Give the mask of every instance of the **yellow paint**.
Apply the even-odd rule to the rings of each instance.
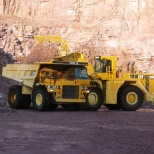
[[[28,86],[24,85],[22,87],[22,94],[30,94],[31,96],[32,92],[32,88]]]
[[[106,97],[105,104],[117,104],[117,95],[119,88],[123,85],[124,81],[120,81],[116,82],[112,81],[106,81],[106,90],[105,88]]]

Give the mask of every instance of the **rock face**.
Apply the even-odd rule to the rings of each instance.
[[[87,55],[91,62],[94,55],[116,55],[121,58],[119,65],[121,65],[127,61],[135,60],[138,68],[143,71],[154,72],[154,25],[154,0],[68,0],[70,1],[62,0],[55,1],[51,0],[4,0],[0,2],[0,48],[11,54],[16,58],[20,56],[28,56],[35,45],[33,37],[35,35],[59,35],[68,40],[70,49],[72,51],[79,51]]]

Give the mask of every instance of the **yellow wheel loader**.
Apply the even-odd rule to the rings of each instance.
[[[91,76],[93,79],[98,80],[102,82],[104,101],[104,103],[103,103],[108,109],[113,110],[120,110],[120,109],[128,111],[135,111],[140,108],[144,100],[153,102],[154,100],[154,75],[152,74],[146,74],[138,70],[135,66],[135,62],[128,62],[126,65],[117,67],[117,62],[118,58],[115,56],[98,56],[94,58],[95,62],[95,64],[94,68],[95,72]]]

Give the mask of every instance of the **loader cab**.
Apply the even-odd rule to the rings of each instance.
[[[96,57],[95,62],[95,72],[100,73],[105,73],[110,70],[111,71],[112,70],[111,66],[112,62],[111,60],[107,60],[106,58],[100,59],[101,58],[97,59]]]
[[[95,57],[95,61],[94,68],[96,73],[103,74],[108,78],[109,77],[115,77],[116,75],[116,67],[117,57],[115,56],[97,56],[99,57]]]

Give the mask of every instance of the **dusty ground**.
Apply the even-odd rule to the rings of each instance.
[[[138,154],[154,154],[154,145],[153,147],[154,139],[154,110],[146,109],[148,110],[142,109],[136,112],[111,111],[103,109],[97,112],[87,112],[83,111],[77,112],[70,112],[60,109],[56,111],[48,112],[37,112],[32,109],[30,110],[12,110],[8,108],[2,108],[1,106],[0,111],[1,122],[0,129],[0,154],[20,153],[31,154],[31,153],[36,154],[40,153],[75,154],[83,153],[84,154],[88,153],[97,154],[131,154],[129,153]]]

